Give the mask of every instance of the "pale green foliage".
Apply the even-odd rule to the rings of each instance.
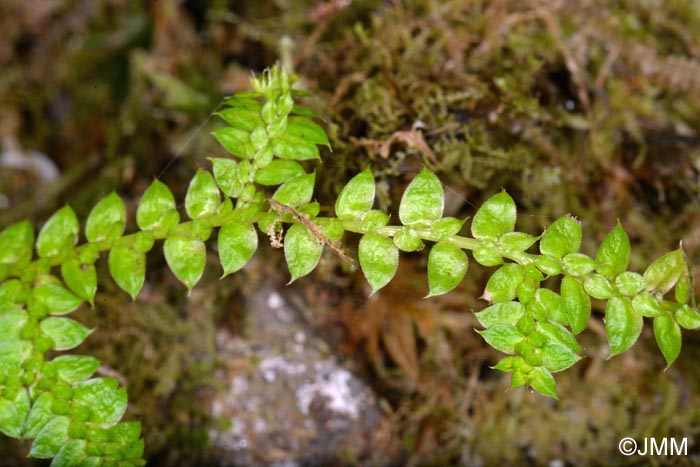
[[[100,362],[88,356],[66,355],[47,360],[46,351],[75,349],[92,331],[68,316],[84,302],[93,303],[97,287],[95,264],[101,253],[107,253],[110,275],[135,300],[145,281],[147,252],[161,243],[169,269],[190,291],[202,277],[206,263],[206,242],[214,236],[224,277],[245,267],[258,247],[258,232],[269,236],[272,246],[283,247],[292,282],[314,271],[326,247],[347,261],[340,242],[346,230],[361,234],[358,250],[359,264],[374,294],[389,283],[397,272],[401,251],[411,252],[429,248],[427,271],[428,297],[447,293],[457,287],[467,273],[469,249],[475,261],[485,266],[498,266],[489,279],[482,298],[490,304],[475,316],[484,329],[478,331],[488,344],[508,355],[493,367],[512,374],[511,386],[528,385],[545,396],[558,397],[552,373],[568,369],[582,357],[575,336],[586,328],[591,314],[591,297],[605,301],[605,326],[612,356],[625,351],[638,340],[645,318],[652,319],[655,338],[669,366],[681,350],[681,328],[700,329],[700,313],[695,306],[691,277],[681,249],[660,257],[643,274],[627,271],[631,244],[621,225],[614,226],[593,258],[579,251],[583,234],[579,221],[566,214],[538,236],[516,231],[516,204],[504,190],[487,200],[470,221],[473,238],[460,235],[465,221],[443,216],[444,192],[438,176],[424,168],[407,187],[399,205],[398,225],[389,225],[390,215],[374,208],[376,184],[369,168],[352,178],[342,190],[335,204],[335,217],[319,217],[320,205],[313,200],[316,172],[308,172],[304,161],[320,158],[318,145],[329,145],[324,129],[312,120],[312,111],[294,104],[291,86],[294,78],[276,67],[253,80],[253,92],[233,95],[218,114],[229,125],[215,131],[214,136],[234,158],[211,158],[212,171],[199,169],[189,185],[181,213],[169,188],[156,179],[141,197],[136,214],[137,232],[124,236],[127,215],[124,201],[114,192],[95,205],[85,224],[86,243],[76,247],[81,226],[71,207],[65,206],[47,220],[35,240],[33,227],[24,220],[0,231],[0,430],[8,436],[34,439],[29,456],[54,459],[52,465],[142,465],[143,443],[138,422],[119,422],[127,407],[126,391],[112,379],[92,377]],[[563,275],[558,291],[541,287],[544,280]],[[539,254],[529,252],[539,240]],[[674,301],[664,298],[674,288]]]

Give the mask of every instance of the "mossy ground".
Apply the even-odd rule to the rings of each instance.
[[[42,184],[31,171],[2,168],[0,226],[27,217],[38,223],[67,201],[84,217],[97,200],[115,188],[134,208],[141,192],[168,165],[162,177],[181,199],[195,167],[220,150],[207,134],[216,124],[208,117],[223,95],[246,88],[249,74],[280,60],[302,76],[301,84],[316,96],[308,103],[324,116],[334,147],[319,167],[319,200],[328,205],[350,175],[371,164],[380,182],[380,206],[393,210],[408,180],[425,164],[438,173],[448,187],[450,214],[466,217],[489,196],[505,186],[519,204],[519,229],[536,234],[562,214],[573,213],[584,223],[584,252],[590,253],[619,218],[633,242],[632,268],[638,270],[682,241],[697,277],[700,253],[700,7],[692,1],[437,1],[191,1],[27,2],[12,0],[0,4],[0,27],[8,39],[0,43],[0,131],[6,149],[11,142],[49,155],[62,176]],[[373,300],[366,301],[363,286],[331,259],[315,275],[333,306],[308,300],[315,310],[309,320],[340,343],[339,353],[354,362],[387,403],[402,464],[545,464],[557,458],[574,465],[625,463],[615,449],[622,436],[697,436],[699,397],[698,337],[686,331],[680,360],[667,372],[648,328],[636,348],[609,362],[602,329],[594,327],[582,336],[588,358],[558,377],[561,402],[547,400],[523,390],[506,391],[507,377],[487,369],[498,357],[475,335],[470,310],[477,309],[487,272],[474,266],[458,291],[442,299],[418,301],[426,291],[423,258],[415,254],[402,264],[402,278]],[[99,329],[80,350],[97,356],[127,382],[131,400],[129,416],[143,419],[148,455],[200,459],[207,416],[189,403],[207,392],[217,362],[211,344],[216,326],[241,326],[243,310],[236,310],[236,291],[261,272],[248,271],[219,283],[215,261],[190,299],[164,267],[158,253],[149,256],[148,287],[134,305],[105,277],[95,311],[84,310],[79,318]],[[0,465],[19,465],[18,446],[4,442]],[[314,284],[303,280],[287,294],[302,301]],[[657,463],[700,462],[692,458],[654,459]]]

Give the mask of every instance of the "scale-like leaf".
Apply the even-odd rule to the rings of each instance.
[[[139,203],[136,216],[137,224],[141,230],[149,231],[159,229],[171,230],[179,221],[179,215],[175,209],[175,201],[172,193],[168,187],[156,178],[145,192]]]
[[[108,266],[111,275],[119,287],[125,291],[135,300],[144,283],[146,266],[146,257],[144,253],[125,247],[113,247],[109,254]]]
[[[288,206],[297,207],[309,203],[313,195],[315,180],[315,172],[312,173],[300,175],[289,180],[279,187],[274,194],[273,199]]]
[[[303,167],[296,161],[284,159],[278,159],[272,161],[266,166],[258,170],[255,175],[255,182],[261,184],[261,185],[272,186],[278,185],[296,177],[305,174]]]
[[[310,120],[308,118],[291,116],[287,120],[287,127],[286,132],[291,135],[300,139],[308,143],[315,144],[325,145],[330,147],[330,143],[325,131],[321,126]]]
[[[410,183],[406,189],[401,200],[399,208],[399,217],[402,225],[426,224],[428,225],[442,217],[444,205],[444,194],[441,182],[436,175],[426,168],[424,168]]]
[[[318,242],[309,232],[305,226],[301,224],[295,224],[290,227],[285,236],[284,243],[284,250],[285,256],[291,276],[290,283],[310,273],[317,265],[323,250],[323,245]]]
[[[643,319],[641,315],[635,312],[629,300],[618,296],[613,296],[608,302],[606,308],[605,321],[606,331],[611,348],[611,357],[623,352],[631,347],[637,340],[642,330],[643,324]]]
[[[568,254],[577,252],[580,247],[582,239],[582,231],[580,223],[569,215],[560,218],[547,228],[540,241],[540,250],[542,254],[552,256],[557,258],[561,258]]]
[[[567,276],[562,279],[560,288],[561,296],[563,300],[569,323],[574,334],[582,332],[586,328],[591,312],[591,304],[589,295],[585,291],[582,285],[575,279]]]
[[[42,284],[34,288],[32,292],[33,298],[47,308],[49,314],[54,315],[62,315],[70,313],[79,307],[82,302],[82,300],[60,285],[54,284]]]
[[[502,191],[487,200],[476,213],[472,221],[471,230],[474,237],[478,239],[490,239],[495,240],[503,234],[513,231],[516,220],[516,207],[514,201],[506,191]]]
[[[249,151],[250,133],[242,129],[233,127],[224,127],[213,132],[212,134],[222,146],[230,153],[243,159],[247,159],[253,156]]]
[[[398,268],[399,252],[391,239],[380,236],[376,234],[366,234],[361,238],[358,249],[359,262],[364,275],[370,285],[372,290],[372,294],[386,285],[394,276]]]
[[[681,347],[681,331],[680,327],[676,321],[671,315],[664,313],[654,318],[654,332],[657,343],[667,363],[667,367],[672,365],[680,353]]]
[[[191,291],[201,277],[204,270],[206,258],[206,251],[204,242],[196,239],[178,236],[171,236],[166,239],[164,245],[164,252],[166,261],[171,270],[180,281]]]
[[[426,297],[430,297],[444,294],[455,288],[461,281],[464,277],[468,268],[468,258],[465,252],[461,249],[447,242],[438,242],[432,247],[429,255],[427,271],[428,273],[429,293]]]
[[[239,270],[246,265],[258,247],[258,236],[253,225],[251,224],[232,222],[221,227],[218,236],[218,249],[220,259],[224,272],[222,277]]]
[[[97,203],[88,216],[85,227],[85,234],[88,242],[111,241],[116,240],[122,236],[126,222],[126,209],[123,200],[114,192],[112,192]]]
[[[351,179],[342,190],[336,202],[335,209],[337,217],[341,219],[351,219],[360,218],[367,212],[371,210],[374,203],[375,193],[375,180],[369,168],[366,169]]]
[[[0,248],[0,264],[17,264],[26,263],[31,260],[34,243],[34,231],[30,222],[26,220],[11,225],[7,227],[0,232],[0,244],[3,248]]]
[[[209,172],[199,169],[192,179],[189,185],[185,200],[185,208],[188,215],[191,219],[196,219],[215,214],[220,202],[220,193],[214,178]]]
[[[525,313],[525,308],[520,302],[502,302],[500,303],[496,303],[479,312],[475,313],[475,315],[480,324],[486,328],[490,328],[497,325],[506,324],[515,326],[520,319]]]
[[[620,224],[618,223],[614,229],[606,236],[600,246],[596,255],[596,268],[599,273],[609,277],[614,277],[626,270],[629,262],[630,252],[630,244],[628,236]]]
[[[52,349],[59,350],[69,350],[81,344],[92,331],[76,321],[68,318],[53,317],[49,317],[40,322],[41,331],[46,335],[51,338],[54,344]]]
[[[58,255],[72,250],[78,240],[79,226],[78,220],[74,212],[71,207],[66,205],[53,214],[46,222],[43,226],[38,235],[36,245],[37,252],[40,257],[49,257]]]
[[[490,302],[504,302],[512,300],[516,297],[519,285],[523,281],[524,277],[523,267],[519,264],[509,263],[502,266],[492,274],[487,283],[484,293],[483,298]]]
[[[65,283],[78,297],[92,303],[97,289],[97,276],[94,264],[83,264],[76,258],[65,261],[61,266],[61,273]]]
[[[683,275],[686,268],[682,250],[680,249],[666,254],[654,261],[647,269],[644,274],[644,278],[648,282],[647,290],[651,291],[655,291],[663,295],[671,289]]]

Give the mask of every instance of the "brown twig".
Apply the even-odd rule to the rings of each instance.
[[[305,226],[309,232],[317,241],[319,243],[327,246],[342,259],[351,263],[353,263],[353,259],[348,256],[344,251],[340,242],[328,238],[323,232],[323,227],[311,219],[309,215],[301,213],[294,208],[281,203],[269,197],[268,201],[275,210],[281,213],[290,213],[294,219]]]

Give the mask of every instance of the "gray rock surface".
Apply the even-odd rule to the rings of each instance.
[[[376,397],[368,386],[340,364],[325,343],[308,329],[293,308],[273,289],[261,289],[250,298],[248,305],[248,321],[245,337],[233,335],[230,330],[222,329],[217,334],[218,357],[226,362],[226,370],[222,370],[217,379],[224,382],[224,389],[211,400],[211,413],[220,423],[220,427],[210,429],[209,437],[222,466],[281,466],[350,465],[361,464],[382,465],[387,463],[383,453],[389,444],[390,431],[388,422],[379,409]]]

